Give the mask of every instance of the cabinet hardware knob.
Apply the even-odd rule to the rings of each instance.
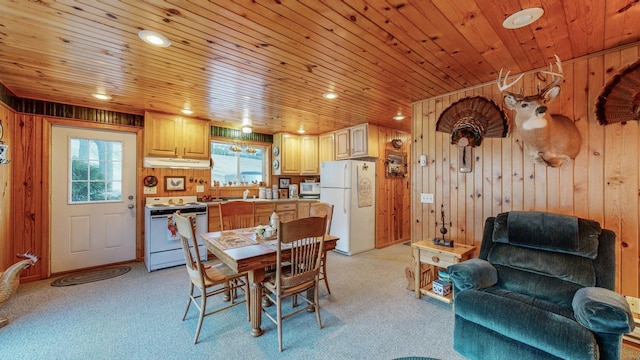
[[[438,258],[440,257],[434,256],[432,257],[432,261],[436,263],[439,262],[440,259]]]

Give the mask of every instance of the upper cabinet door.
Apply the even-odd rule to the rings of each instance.
[[[191,119],[187,118],[183,118],[183,123],[182,127],[183,135],[182,137],[183,141],[183,154],[184,158],[199,159],[209,159],[210,155],[210,123],[206,121]]]
[[[342,159],[346,159],[350,157],[350,134],[349,127],[345,129],[337,130],[335,133],[335,137],[336,159],[338,160]]]
[[[282,138],[282,146],[281,150],[282,161],[281,165],[282,169],[282,174],[288,174],[292,175],[300,173],[300,144],[299,137],[295,135],[288,134],[284,134]]]
[[[350,133],[351,149],[350,158],[369,157],[378,157],[378,127],[373,125],[366,124],[362,124],[350,128]]]
[[[181,122],[177,121],[175,116],[145,112],[144,133],[144,147],[146,156],[167,157],[178,157],[178,143],[182,135],[182,131]]]
[[[335,136],[334,132],[330,132],[332,133],[323,134],[319,136],[319,142],[318,161],[320,165],[323,162],[335,160]]]
[[[355,126],[350,129],[351,155],[351,157],[358,156],[365,156],[367,153],[368,138],[367,135],[367,124],[363,124],[361,125]]]
[[[308,175],[319,174],[318,149],[318,136],[312,135],[305,135],[300,137],[301,156],[300,161],[301,164],[300,169],[300,175]]]

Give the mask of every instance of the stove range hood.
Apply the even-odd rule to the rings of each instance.
[[[143,161],[143,168],[165,168],[188,169],[208,169],[212,166],[210,160],[185,159],[183,158],[171,158],[149,157],[145,157]]]

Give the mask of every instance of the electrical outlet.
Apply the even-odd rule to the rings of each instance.
[[[629,304],[631,311],[637,314],[640,314],[640,299],[630,296],[625,296],[626,299]]]
[[[153,194],[157,194],[157,187],[150,187],[144,186],[143,191],[143,193],[149,195]]]
[[[434,203],[434,195],[432,194],[425,193],[421,193],[421,198],[420,196],[421,203]]]
[[[204,192],[204,186],[202,185],[197,185],[196,187],[196,191],[197,193],[201,193]]]

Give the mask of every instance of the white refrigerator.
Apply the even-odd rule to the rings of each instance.
[[[340,160],[340,161],[321,162],[320,193],[320,201],[329,203],[334,205],[331,229],[331,234],[339,237],[334,251],[347,255],[353,255],[375,248],[375,162],[359,160]]]

